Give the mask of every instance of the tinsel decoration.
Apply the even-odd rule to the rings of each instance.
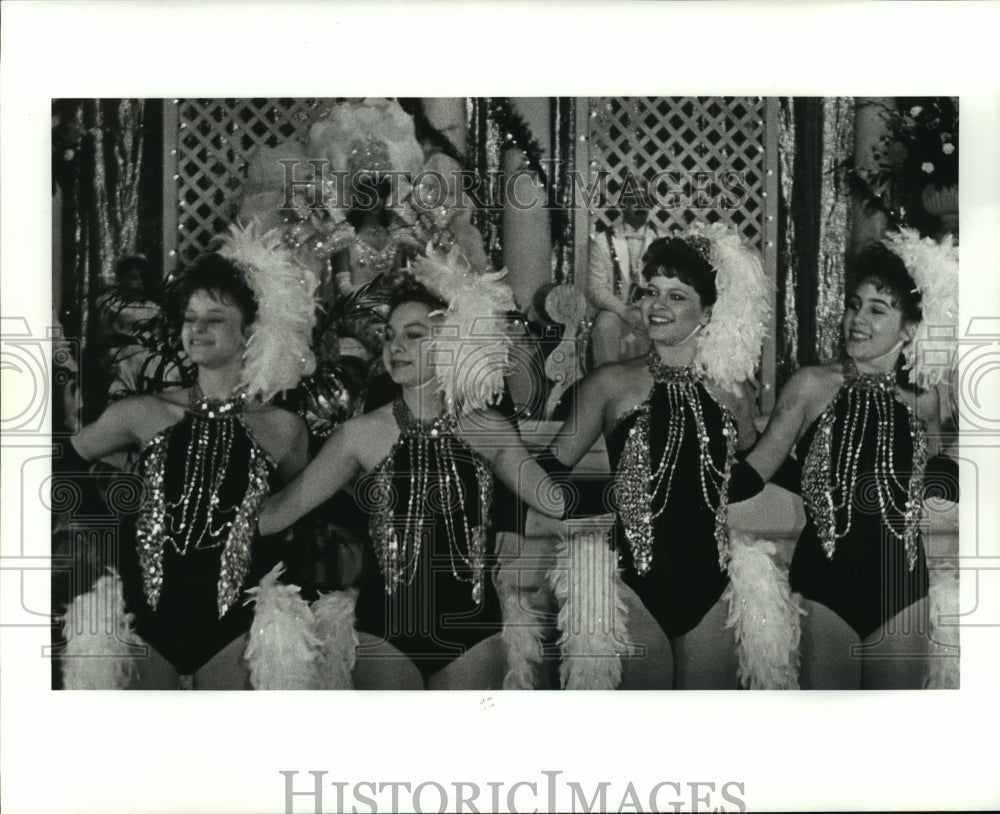
[[[959,652],[960,629],[959,590],[960,586],[959,571],[953,564],[936,563],[929,571],[929,588],[930,648],[928,656],[928,668],[924,683],[925,689],[960,689],[960,665]]]
[[[143,654],[146,646],[133,629],[134,615],[126,611],[120,577],[113,571],[98,579],[91,590],[73,599],[62,620],[64,635],[67,642],[61,662],[64,688],[71,690],[97,689],[102,690],[127,688],[136,675],[135,656]]]
[[[551,141],[553,148],[553,165],[556,169],[556,176],[552,180],[554,196],[559,205],[551,211],[552,277],[554,282],[572,284],[574,279],[574,258],[575,252],[574,235],[576,211],[573,200],[574,190],[572,179],[576,160],[575,122],[576,116],[576,99],[572,97],[554,97],[550,102],[552,126]]]
[[[487,253],[494,268],[503,267],[502,249],[503,239],[503,224],[501,164],[501,141],[497,122],[490,117],[488,99],[481,97],[472,97],[467,101],[469,154],[472,167],[485,182],[484,197],[491,205],[485,208],[477,209],[474,214],[474,223],[484,238]]]
[[[242,377],[249,398],[259,397],[266,402],[280,391],[295,387],[302,376],[311,374],[315,368],[315,358],[309,344],[315,320],[314,294],[318,281],[313,271],[295,260],[283,241],[280,229],[262,233],[255,222],[246,227],[233,225],[223,239],[219,253],[241,268],[258,303],[258,313],[252,325],[245,353]]]
[[[695,363],[710,379],[723,388],[738,393],[744,382],[753,378],[767,330],[771,299],[771,291],[759,257],[736,232],[722,224],[695,223],[682,237],[689,242],[708,241],[708,261],[716,270],[717,299],[712,308],[711,319],[699,337]]]
[[[367,364],[357,357],[343,357],[337,360],[321,362],[314,373],[301,381],[295,393],[296,403],[293,407],[306,422],[312,436],[326,438],[339,426],[359,413],[362,408],[366,391]]]
[[[547,187],[549,182],[541,161],[544,151],[533,135],[530,128],[521,115],[514,110],[509,98],[505,97],[488,97],[489,115],[497,124],[502,134],[503,147],[515,147],[522,151],[530,168],[538,177],[541,184]]]
[[[414,261],[414,272],[417,279],[434,294],[449,304],[441,322],[446,329],[436,331],[433,339],[435,350],[435,374],[446,403],[460,411],[481,410],[494,403],[503,389],[511,340],[504,328],[507,312],[516,309],[511,288],[503,280],[507,272],[477,273],[456,246],[446,254],[428,249],[427,255]]]
[[[249,664],[251,684],[255,690],[301,690],[322,688],[321,671],[324,657],[319,639],[314,632],[315,623],[311,607],[300,595],[299,586],[281,584],[278,580],[285,567],[280,563],[261,579],[259,585],[246,591],[248,604],[256,603],[248,644],[244,657]]]
[[[628,615],[616,553],[608,546],[604,535],[579,533],[560,537],[556,547],[557,565],[549,571],[549,579],[559,607],[557,623],[560,634],[559,645],[561,649],[560,682],[564,690],[614,690],[622,681],[621,657],[626,646]]]
[[[321,594],[312,604],[312,611],[315,622],[315,632],[321,644],[322,654],[320,677],[320,688],[332,690],[353,689],[352,675],[356,660],[356,650],[358,638],[355,628],[355,608],[358,592],[354,589]]]
[[[731,539],[730,582],[724,594],[728,609],[726,628],[733,630],[737,648],[739,681],[745,689],[798,689],[799,649],[801,630],[800,616],[804,613],[797,596],[791,593],[787,574],[779,570],[773,559],[777,548],[769,541],[753,540],[738,532],[732,532]]]
[[[922,318],[912,341],[904,347],[905,366],[911,383],[922,389],[929,389],[949,379],[957,348],[958,326],[958,249],[950,235],[945,235],[940,242],[923,237],[914,229],[904,229],[885,237],[884,244],[902,260],[921,295]]]

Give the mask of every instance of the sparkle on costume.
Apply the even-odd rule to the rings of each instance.
[[[876,426],[873,475],[874,493],[885,528],[904,544],[910,571],[915,567],[924,512],[922,496],[927,452],[927,439],[922,423],[906,404],[913,451],[912,472],[906,485],[897,476],[893,452],[896,434],[895,418],[896,390],[895,374],[861,374],[851,359],[844,363],[844,384],[820,417],[816,434],[803,463],[802,495],[806,510],[816,524],[824,551],[829,559],[833,559],[837,540],[846,536],[851,530],[861,454],[869,422]],[[894,496],[894,488],[907,494],[905,506],[899,507]],[[842,528],[838,528],[837,513],[842,513],[845,519]],[[843,404],[843,418],[838,420],[838,408]],[[899,517],[903,518],[903,528],[899,529]]]
[[[168,501],[165,492],[167,442],[176,425],[169,427],[149,441],[144,451],[142,470],[147,486],[146,498],[140,510],[136,532],[145,596],[151,608],[156,610],[163,585],[163,554],[167,540],[181,557],[192,548],[199,549],[222,547],[218,585],[218,611],[221,619],[238,598],[249,569],[256,511],[267,491],[269,474],[274,465],[268,455],[255,443],[244,418],[245,398],[241,396],[222,402],[205,398],[196,387],[188,413],[192,426],[184,464],[184,480],[178,501]],[[237,421],[250,439],[248,485],[239,506],[220,506],[219,491],[227,475]],[[232,520],[222,519],[233,512]]]
[[[727,571],[730,559],[728,526],[727,522],[729,483],[736,450],[737,434],[734,420],[727,408],[722,409],[723,431],[726,441],[726,457],[720,468],[711,456],[699,391],[704,377],[694,366],[672,367],[664,365],[654,350],[647,359],[655,383],[665,387],[670,410],[665,418],[667,425],[662,457],[654,469],[652,464],[650,446],[650,423],[653,418],[648,401],[639,408],[640,412],[626,440],[616,476],[616,501],[638,574],[647,574],[651,568],[654,537],[654,520],[663,513],[669,501],[672,483],[682,445],[689,432],[687,413],[693,415],[700,451],[699,477],[705,505],[715,509],[715,537],[718,547],[720,568]]]
[[[370,524],[370,531],[388,594],[392,594],[400,583],[411,585],[418,571],[425,520],[430,510],[429,504],[433,490],[437,490],[441,499],[452,573],[456,580],[472,583],[472,596],[477,605],[482,602],[488,525],[493,491],[492,474],[486,461],[473,452],[477,483],[481,524],[471,525],[464,509],[466,486],[459,477],[454,452],[457,422],[453,413],[446,413],[431,421],[421,422],[414,417],[402,398],[398,397],[393,404],[393,413],[401,432],[390,454],[376,469],[374,495],[377,503]],[[401,535],[395,521],[392,481],[394,456],[403,447],[408,451],[409,497]],[[459,572],[460,563],[471,569],[472,578],[464,578]],[[459,509],[462,527],[456,528],[453,508]],[[432,449],[438,464],[437,471],[431,471],[430,460]]]

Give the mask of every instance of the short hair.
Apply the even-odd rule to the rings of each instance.
[[[409,303],[418,303],[426,306],[431,311],[447,309],[448,303],[443,299],[432,292],[428,288],[411,276],[407,275],[402,277],[390,293],[388,317],[399,307]]]
[[[191,297],[196,291],[204,290],[225,303],[235,305],[241,310],[243,327],[247,327],[253,323],[257,315],[258,303],[246,280],[245,276],[238,266],[217,252],[200,254],[183,272],[178,289],[178,311],[182,313],[186,309]]]
[[[113,273],[116,281],[120,281],[124,277],[132,271],[137,270],[141,273],[144,285],[148,285],[151,268],[149,262],[145,256],[141,255],[129,255],[121,258],[114,264]]]
[[[885,292],[890,295],[892,304],[901,311],[905,323],[918,323],[922,321],[921,295],[914,281],[901,258],[881,243],[876,243],[863,248],[851,262],[848,267],[848,278],[847,297],[852,296],[863,283],[870,283],[880,292]]]
[[[678,279],[695,290],[699,296],[703,308],[713,305],[718,297],[715,281],[716,271],[704,256],[687,241],[678,237],[664,237],[651,242],[643,258],[642,276],[647,282],[657,275]]]

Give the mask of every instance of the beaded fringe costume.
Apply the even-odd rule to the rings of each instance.
[[[893,457],[896,431],[893,406],[896,402],[895,374],[860,374],[850,359],[845,364],[844,385],[820,417],[817,433],[803,464],[802,497],[807,511],[816,524],[827,559],[833,559],[837,541],[851,532],[861,447],[869,421],[877,427],[873,485],[884,527],[904,544],[910,571],[915,567],[924,515],[923,489],[927,452],[927,439],[922,425],[908,405],[909,427],[913,448],[913,464],[908,483],[903,485],[897,477]],[[907,494],[905,506],[898,506],[893,495],[893,486]],[[838,427],[837,408],[845,400],[847,404],[846,417]],[[838,529],[837,518],[838,512],[844,512],[846,517],[843,527]],[[894,516],[904,518],[903,528],[894,520]],[[834,445],[834,437],[841,439]]]

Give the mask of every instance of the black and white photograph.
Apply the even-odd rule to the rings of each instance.
[[[255,66],[267,30],[233,22],[239,45],[196,33],[212,70],[199,71],[179,14],[167,30],[176,39],[146,78],[126,75],[135,33],[166,17],[139,3],[121,30],[122,52],[83,79],[44,72],[37,88],[5,71],[3,335],[5,709],[36,698],[13,716],[23,741],[5,735],[5,787],[32,753],[90,791],[81,797],[18,783],[4,804],[10,811],[725,811],[985,805],[999,794],[982,750],[996,721],[998,593],[994,494],[997,381],[997,137],[1000,121],[996,76],[918,67],[874,79],[855,63],[840,83],[813,65],[808,81],[758,69],[687,78],[670,55],[676,46],[697,73],[699,48],[668,32],[666,5],[690,22],[691,4],[611,3],[664,32],[610,45],[605,72],[551,31],[553,8],[541,3],[530,55],[500,36],[490,59],[580,70],[553,85],[526,66],[461,74],[478,52],[465,40],[444,68],[431,47],[490,26],[485,8],[434,26],[410,9],[413,30],[362,43],[350,35],[389,27],[377,13],[290,4],[291,32],[315,15],[337,29],[329,78],[295,68],[296,35]],[[52,28],[68,52],[118,40],[93,28],[113,4],[85,3],[97,15],[85,29]],[[14,103],[34,135],[29,173],[18,160]],[[875,777],[907,767],[933,788],[924,795]],[[824,785],[850,765],[866,779],[828,792]],[[581,11],[565,28],[578,35],[600,17]],[[729,11],[747,21],[746,4],[718,3],[708,22]],[[231,19],[224,6],[211,4],[191,21]],[[237,76],[224,76],[229,52],[240,54]],[[283,19],[272,4],[258,5],[259,18]],[[24,19],[54,19],[30,2]],[[937,741],[948,753],[919,762]]]

